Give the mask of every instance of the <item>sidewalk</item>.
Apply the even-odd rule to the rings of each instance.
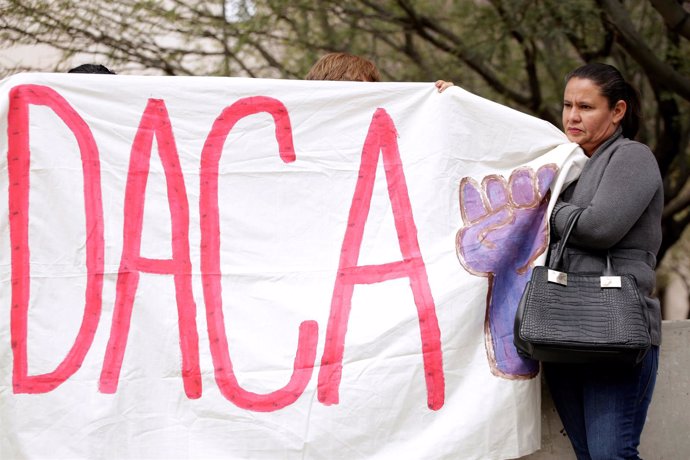
[[[641,441],[640,456],[646,460],[677,460],[690,458],[690,320],[682,321],[664,321],[662,327],[662,344],[660,354],[660,365],[654,395]],[[553,405],[546,385],[542,385],[542,449],[535,453],[521,458],[525,460],[576,460],[568,439],[562,432],[563,427]]]

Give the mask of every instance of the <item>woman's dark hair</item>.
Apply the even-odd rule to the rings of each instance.
[[[625,137],[633,139],[639,130],[641,115],[641,107],[639,94],[635,88],[626,81],[618,70],[613,66],[601,63],[589,63],[578,68],[569,73],[565,79],[566,84],[573,77],[592,80],[598,87],[601,93],[608,101],[611,110],[620,99],[626,102],[627,108],[624,117],[621,122],[621,126]]]
[[[116,74],[106,67],[100,64],[83,64],[68,70],[68,73],[78,73],[99,74]]]

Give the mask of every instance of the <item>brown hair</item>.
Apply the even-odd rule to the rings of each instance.
[[[304,79],[309,80],[322,80],[379,82],[381,78],[380,74],[374,63],[364,58],[345,53],[329,53],[321,57],[312,67]]]

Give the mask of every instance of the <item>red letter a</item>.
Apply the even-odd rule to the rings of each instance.
[[[150,99],[146,108],[133,143],[125,193],[123,236],[123,249],[116,289],[116,300],[111,331],[100,379],[100,392],[113,394],[116,390],[129,331],[132,310],[140,273],[172,274],[174,279],[179,320],[180,345],[182,357],[182,375],[186,395],[190,398],[199,398],[202,392],[198,353],[198,336],[196,324],[196,305],[193,298],[192,290],[188,232],[189,226],[189,209],[184,181],[167,110],[162,100]],[[166,175],[167,192],[171,221],[172,259],[159,260],[141,257],[141,240],[144,212],[144,200],[154,134],[156,136],[159,154]]]
[[[445,388],[439,327],[425,266],[417,240],[417,231],[414,221],[397,143],[397,134],[393,121],[383,109],[376,109],[363,149],[358,180],[352,202],[333,295],[324,351],[318,381],[318,399],[326,405],[338,403],[345,338],[355,284],[370,284],[405,277],[409,278],[414,299],[418,312],[427,390],[427,404],[433,411],[443,407]],[[369,213],[379,154],[382,154],[395,225],[403,260],[381,265],[357,266],[365,224]]]
[[[60,95],[50,88],[37,85],[21,85],[11,89],[8,119],[9,226],[10,231],[12,274],[11,340],[13,355],[13,387],[15,393],[42,393],[51,391],[77,371],[92,343],[100,317],[102,298],[104,237],[99,158],[96,144],[88,126],[73,108]],[[48,106],[64,122],[74,135],[78,144],[82,161],[86,227],[86,257],[87,279],[83,320],[73,346],[65,358],[53,372],[28,377],[27,348],[27,332],[30,289],[29,224],[29,173],[30,159],[29,136],[29,104]]]

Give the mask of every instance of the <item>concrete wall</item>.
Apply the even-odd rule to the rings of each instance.
[[[662,328],[662,344],[660,354],[660,363],[656,385],[640,445],[640,456],[646,460],[675,460],[690,459],[690,320],[682,321],[664,321]],[[524,460],[576,460],[568,439],[564,433],[562,424],[555,410],[546,385],[542,385],[542,448],[536,453],[523,457]]]

